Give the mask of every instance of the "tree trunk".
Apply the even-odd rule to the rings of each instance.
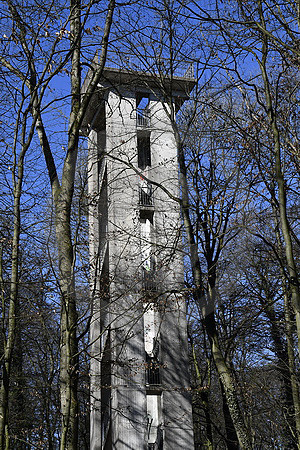
[[[0,450],[6,449],[9,441],[8,434],[8,407],[11,370],[12,357],[16,333],[16,314],[18,303],[18,286],[19,252],[20,230],[20,206],[21,190],[23,174],[23,167],[21,168],[23,161],[19,163],[18,183],[14,190],[14,224],[12,250],[11,283],[8,315],[7,320],[8,325],[7,336],[4,328],[3,331],[4,348],[3,361],[3,378],[0,389]]]
[[[295,313],[298,342],[298,351],[300,354],[300,302],[299,279],[295,261],[294,252],[291,235],[291,231],[287,213],[287,201],[285,181],[282,169],[281,154],[280,132],[277,123],[276,111],[274,110],[270,85],[266,67],[268,52],[268,40],[267,36],[263,35],[262,58],[260,66],[264,84],[264,91],[267,111],[274,142],[275,169],[275,173],[278,190],[278,206],[281,229],[284,241],[284,247],[287,271],[289,276],[289,289],[291,296],[291,302]],[[298,446],[300,449],[300,416],[299,401],[296,397],[295,386],[298,392],[298,387],[294,385],[293,368],[291,374],[291,380],[293,391],[295,414],[295,419],[297,434],[297,440]],[[265,26],[264,18],[260,2],[260,14],[262,25]],[[291,343],[288,343],[288,350],[291,354]],[[292,355],[289,355],[289,360],[292,364]]]
[[[298,447],[295,441],[296,429],[296,423],[295,419],[299,416],[299,395],[295,396],[295,395],[298,390],[298,386],[296,392],[293,388],[293,383],[294,361],[291,368],[291,360],[288,354],[289,339],[290,335],[289,324],[286,314],[288,310],[286,291],[284,295],[285,299],[285,311],[286,333],[286,343],[283,341],[274,309],[273,303],[273,299],[270,299],[267,306],[263,304],[264,310],[271,324],[271,334],[274,344],[275,353],[278,359],[278,371],[281,376],[284,394],[284,414],[286,423],[285,432],[287,439],[286,445],[292,449]],[[298,408],[298,414],[295,413]],[[294,353],[293,355],[293,362],[294,360]]]
[[[73,195],[76,164],[78,149],[79,130],[77,118],[80,107],[80,91],[81,87],[80,64],[81,20],[81,0],[70,0],[70,44],[72,53],[71,70],[71,87],[72,99],[69,126],[68,151],[64,166],[59,196],[55,198],[56,228],[56,233],[58,249],[61,298],[61,314],[60,369],[60,392],[62,421],[60,450],[76,450],[78,443],[78,354],[76,298],[74,274],[75,258],[73,250],[72,237],[70,223],[71,208]]]
[[[203,384],[204,380],[202,378],[199,367],[196,354],[195,347],[191,338],[192,355],[193,359],[193,364],[195,369],[197,384],[200,389],[199,393],[202,409],[203,407],[205,417],[206,425],[206,440],[204,443],[205,447],[209,450],[213,450],[212,424],[210,413],[209,404],[209,393],[208,388],[203,390]]]
[[[291,293],[292,303],[295,312],[298,340],[298,350],[300,354],[300,302],[299,279],[294,255],[294,251],[292,242],[290,226],[287,213],[287,204],[286,189],[284,177],[282,170],[280,134],[277,122],[276,111],[274,110],[270,84],[266,68],[268,52],[268,38],[263,34],[262,57],[260,65],[264,86],[264,91],[267,111],[274,142],[275,169],[275,173],[278,190],[278,203],[281,229],[285,245],[285,253],[289,278],[289,288]],[[262,25],[265,27],[264,18],[260,1],[260,12]]]
[[[212,285],[210,285],[207,299],[203,288],[203,284],[201,268],[194,232],[190,217],[188,188],[187,179],[187,174],[183,148],[179,134],[174,120],[172,120],[173,128],[177,145],[180,177],[180,183],[182,191],[182,210],[184,225],[188,240],[193,277],[195,285],[194,297],[197,304],[202,311],[203,323],[209,339],[213,358],[218,374],[221,383],[222,383],[228,407],[241,450],[247,450],[252,448],[251,438],[246,427],[242,413],[240,409],[233,378],[231,372],[226,363],[220,348],[214,313],[214,290]]]
[[[247,430],[242,413],[239,406],[239,401],[237,397],[236,388],[230,368],[226,364],[224,357],[220,348],[218,335],[215,323],[214,313],[212,312],[205,314],[205,311],[203,320],[211,345],[212,354],[219,378],[224,390],[224,394],[233,425],[238,439],[239,444],[241,449],[251,449],[252,447],[251,439]]]
[[[227,445],[228,449],[233,450],[237,450],[239,449],[238,440],[235,430],[233,422],[231,418],[230,412],[228,406],[226,397],[223,385],[220,382],[222,396],[223,412],[227,442]]]
[[[17,174],[13,170],[14,200],[14,211],[12,248],[11,267],[11,276],[9,302],[8,315],[7,319],[3,317],[2,334],[4,349],[2,366],[3,368],[3,377],[0,389],[0,450],[9,449],[9,443],[8,412],[12,357],[16,335],[17,327],[16,312],[18,308],[19,257],[20,230],[21,226],[20,208],[24,170],[24,160],[32,135],[31,135],[27,143],[23,145],[19,157],[16,170]],[[18,126],[16,126],[14,149],[15,153],[18,140]],[[23,132],[27,126],[23,122]],[[5,319],[7,322],[7,332],[5,329]],[[24,119],[26,122],[26,114]]]
[[[63,201],[61,201],[62,205],[56,205],[56,231],[58,246],[61,298],[61,323],[60,328],[61,332],[60,343],[60,387],[61,409],[62,420],[61,421],[61,439],[60,448],[73,450],[77,448],[78,434],[78,365],[77,318],[75,288],[73,269],[73,253],[71,237],[71,231],[65,216],[67,214]]]

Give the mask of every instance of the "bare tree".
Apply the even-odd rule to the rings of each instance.
[[[5,12],[9,27],[6,36],[7,44],[1,56],[1,64],[6,70],[7,75],[15,78],[18,90],[23,96],[18,120],[23,126],[22,146],[19,159],[16,163],[19,172],[15,175],[14,195],[15,199],[15,227],[12,260],[11,298],[9,316],[9,329],[5,346],[4,382],[2,386],[1,443],[0,447],[5,449],[5,429],[7,422],[7,404],[8,400],[11,356],[15,338],[16,323],[15,322],[18,293],[18,263],[20,220],[20,203],[25,155],[29,148],[35,131],[36,130],[44,155],[50,181],[55,211],[55,221],[61,305],[60,378],[61,418],[61,448],[77,448],[78,430],[78,360],[77,311],[74,272],[77,257],[74,253],[70,219],[72,205],[80,129],[84,115],[102,72],[105,62],[115,2],[112,0],[107,4],[103,35],[96,43],[101,50],[100,63],[94,71],[83,96],[81,92],[81,76],[83,52],[82,36],[90,33],[87,23],[91,20],[91,16],[97,9],[97,4],[92,1],[83,4],[79,1],[71,0],[69,5],[60,4],[32,5],[18,4],[8,0],[5,4]],[[53,145],[43,118],[48,112],[46,94],[55,77],[63,72],[70,74],[70,91],[67,97],[71,100],[70,105],[68,131],[65,138],[66,144],[66,153],[63,165],[61,181],[58,176]],[[19,141],[19,137],[16,133],[15,147]],[[20,57],[13,58],[15,52],[19,52]],[[27,122],[30,128],[28,133],[26,128]],[[61,15],[61,20],[57,19],[57,15]]]

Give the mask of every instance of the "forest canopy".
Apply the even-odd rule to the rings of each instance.
[[[90,274],[88,231],[88,160],[84,121],[105,66],[155,75],[174,134],[178,155],[183,244],[194,423],[195,449],[300,448],[299,358],[300,340],[299,244],[299,120],[300,5],[298,1],[231,0],[126,2],[86,0],[55,1],[3,0],[0,15],[1,120],[0,157],[0,244],[1,322],[0,449],[58,448],[63,449],[89,448],[89,330],[91,315],[89,300]],[[178,77],[193,77],[195,86],[185,104],[178,109],[171,81]],[[82,90],[87,72],[91,75]],[[96,53],[98,64],[92,66]]]

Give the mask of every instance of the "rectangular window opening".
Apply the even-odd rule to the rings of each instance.
[[[151,167],[151,153],[150,138],[150,134],[138,134],[137,137],[137,141],[138,161],[138,165],[139,169],[143,170],[147,167]]]
[[[145,93],[140,93],[139,91],[136,95],[136,114],[137,126],[142,127],[149,127],[150,125],[150,117],[149,98],[149,94]]]
[[[153,393],[147,392],[147,430],[148,450],[152,449],[161,450],[163,449],[163,439],[162,416],[162,402],[161,393]]]
[[[146,219],[147,221],[148,219],[152,226],[154,222],[153,219],[154,215],[154,211],[153,210],[141,209],[139,213],[140,215],[139,219],[141,223],[146,223]]]

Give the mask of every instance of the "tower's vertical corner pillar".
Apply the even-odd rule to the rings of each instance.
[[[135,108],[135,95],[129,88],[119,87],[118,91],[110,90],[108,97],[109,106],[106,118],[107,144],[106,149],[108,161],[107,168],[108,229],[109,255],[110,301],[110,316],[112,369],[111,413],[112,435],[112,449],[118,450],[129,449],[146,449],[146,408],[144,352],[143,335],[143,311],[139,292],[140,270],[140,242],[138,204],[139,199],[138,184],[139,177],[135,169],[137,164],[137,146]]]

